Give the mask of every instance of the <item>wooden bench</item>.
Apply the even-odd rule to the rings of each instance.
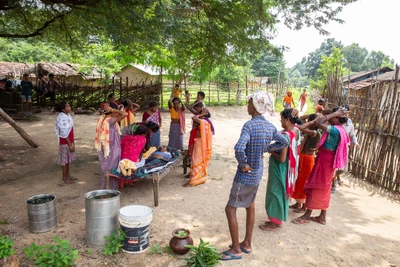
[[[176,167],[183,162],[184,175],[185,174],[187,173],[187,159],[185,155],[180,155],[173,163],[169,165],[165,168],[157,172],[152,173],[142,179],[140,178],[132,180],[124,180],[127,181],[123,183],[129,184],[133,184],[144,179],[152,179],[153,186],[154,200],[154,205],[158,207],[159,193],[159,184],[161,180],[165,177]],[[108,174],[108,176],[113,178],[115,179],[122,180],[117,176],[112,174]],[[122,190],[124,186],[120,184]]]

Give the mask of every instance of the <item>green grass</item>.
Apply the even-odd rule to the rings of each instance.
[[[197,84],[195,85],[187,85],[187,90],[191,95],[191,101],[195,101],[198,91],[202,91],[207,95],[204,101],[207,106],[227,106],[238,105],[238,102],[236,98],[237,88],[230,88],[230,95],[226,87],[225,89],[217,88],[213,83],[209,89],[208,84],[199,85]],[[172,89],[170,85],[164,85],[162,92],[162,107],[165,108],[168,106],[168,101],[171,97]],[[275,100],[275,111],[280,112],[284,109],[282,104],[283,100],[283,96],[278,96]],[[299,99],[303,89],[299,88],[295,89],[293,88],[291,89],[297,108],[297,100]],[[314,103],[310,101],[310,97],[308,97],[307,103],[308,107],[307,111],[305,111],[305,114],[309,114],[314,113]],[[241,98],[240,105],[246,105],[245,97],[246,97],[246,88],[240,88],[241,92]],[[184,93],[185,95],[184,88],[181,96],[181,100],[185,101]],[[253,93],[249,88],[247,91],[248,94]],[[309,96],[312,93],[308,92]]]

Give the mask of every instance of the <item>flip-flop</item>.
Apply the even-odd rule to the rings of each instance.
[[[69,180],[75,181],[79,179],[78,178],[71,176],[70,175]]]
[[[228,256],[230,256],[228,257],[230,258],[221,256],[220,259],[221,260],[226,261],[231,260],[235,260],[242,259],[242,256],[240,255],[235,255],[227,251],[222,252],[223,255]]]
[[[252,249],[251,251],[249,250],[247,250],[241,246],[240,245],[240,249],[243,253],[247,254],[251,254],[252,253]],[[232,245],[229,245],[229,248],[232,248]]]
[[[306,220],[298,218],[294,219],[291,221],[291,222],[295,224],[299,224],[298,225],[310,223],[310,220]]]
[[[311,220],[314,222],[316,222],[323,225],[326,225],[326,222],[319,221],[321,220],[317,217],[311,217]]]

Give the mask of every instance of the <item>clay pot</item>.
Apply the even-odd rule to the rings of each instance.
[[[193,245],[193,240],[190,236],[190,231],[187,229],[182,228],[178,228],[172,232],[173,237],[172,238],[170,241],[169,245],[173,251],[177,254],[181,254],[182,255],[186,253],[191,249],[184,247],[186,245]],[[178,235],[179,231],[184,231],[188,234],[187,235],[182,237]]]

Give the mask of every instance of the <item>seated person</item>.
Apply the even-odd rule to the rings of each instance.
[[[171,152],[170,154],[169,150],[167,146],[160,146],[157,151],[153,152],[149,157],[149,159],[153,159],[157,158],[159,159],[163,159],[167,161],[169,161],[172,157]]]
[[[128,134],[123,137],[121,141],[121,160],[119,164],[120,169],[122,173],[126,176],[131,175],[133,171],[140,167],[144,165],[144,160],[141,159],[142,157],[143,150],[145,146],[146,142],[146,136],[148,132],[146,126],[141,125],[137,127],[137,128],[133,135]]]
[[[146,144],[144,150],[144,152],[148,150],[149,150],[149,148],[150,138],[152,134],[159,131],[159,126],[155,123],[150,121],[146,123],[140,122],[142,123],[137,123],[131,124],[121,129],[121,135],[122,139],[125,135],[132,135],[136,130],[139,126],[145,126],[147,129],[148,130],[146,136]]]

